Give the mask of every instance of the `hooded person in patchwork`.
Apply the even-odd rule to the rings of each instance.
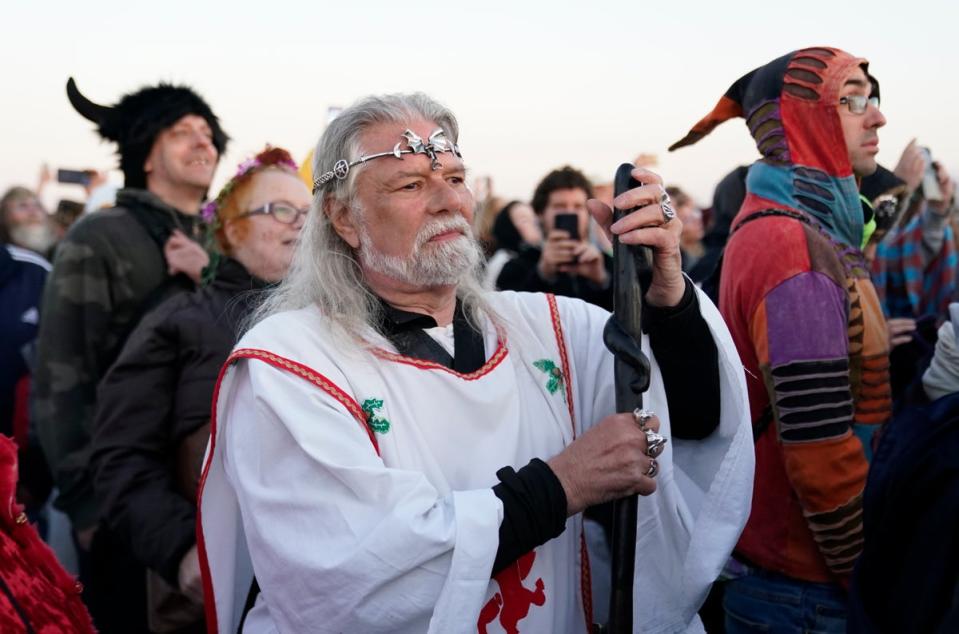
[[[712,111],[670,150],[695,143],[728,118],[743,116],[763,158],[750,167],[747,178],[747,196],[734,222],[722,265],[719,304],[746,368],[756,443],[757,465],[751,516],[735,552],[745,561],[758,568],[803,581],[845,585],[862,547],[862,497],[874,433],[891,416],[886,325],[861,247],[869,240],[864,230],[867,211],[860,201],[858,180],[876,170],[877,129],[886,123],[878,109],[878,82],[868,74],[868,62],[837,49],[821,47],[792,52],[749,73],[734,83]]]
[[[175,292],[192,289],[208,257],[197,242],[202,228],[197,216],[228,138],[205,100],[187,87],[164,84],[146,87],[122,97],[114,106],[98,105],[81,94],[71,78],[66,86],[69,101],[82,116],[96,124],[100,137],[116,143],[126,186],[117,193],[115,207],[91,213],[73,225],[59,246],[43,296],[32,406],[38,434],[59,491],[53,504],[69,515],[81,553],[80,575],[97,628],[103,632],[142,631],[140,622],[122,620],[125,612],[141,619],[145,611],[142,597],[143,571],[123,566],[132,560],[100,524],[99,511],[93,492],[90,458],[97,385],[119,353],[126,338],[147,309]],[[113,569],[101,568],[110,561]]]

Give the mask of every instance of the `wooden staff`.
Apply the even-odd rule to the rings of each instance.
[[[604,342],[615,356],[615,391],[617,412],[631,412],[643,406],[643,393],[649,388],[650,374],[649,360],[640,348],[642,333],[641,323],[644,289],[640,282],[640,272],[652,270],[650,248],[624,245],[614,236],[613,245],[614,269],[613,273],[614,311],[604,330]],[[633,630],[633,587],[635,568],[635,552],[637,521],[637,495],[614,501],[611,553],[612,577],[608,627],[604,630],[612,634],[631,634]],[[618,168],[615,180],[615,196],[631,189],[642,185],[631,176],[634,165],[625,163]],[[633,211],[614,209],[614,222]]]

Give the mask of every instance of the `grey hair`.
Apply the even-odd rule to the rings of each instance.
[[[332,170],[335,163],[341,159],[351,162],[368,153],[386,151],[392,148],[361,148],[359,140],[367,128],[380,123],[405,123],[420,119],[434,122],[445,131],[447,139],[458,144],[459,127],[456,117],[448,108],[423,93],[393,94],[365,97],[342,112],[330,123],[318,143],[313,157],[313,171],[314,181],[320,175]],[[322,191],[333,195],[336,200],[346,203],[355,195],[356,174],[364,165],[360,164],[351,169],[347,178],[342,180],[335,178],[320,187],[315,193]]]
[[[316,189],[308,216],[301,232],[288,274],[276,289],[267,295],[248,320],[249,327],[274,314],[316,305],[332,328],[329,334],[343,350],[366,345],[370,329],[377,331],[382,309],[380,301],[366,283],[356,251],[336,232],[325,209],[329,201],[352,205],[355,196],[356,172],[363,168],[362,164],[352,168],[346,180],[335,179]],[[455,117],[449,109],[422,93],[398,94],[366,97],[345,110],[331,122],[318,142],[314,155],[313,170],[314,178],[332,169],[337,159],[356,160],[365,151],[385,151],[381,148],[361,148],[359,139],[368,128],[381,123],[405,123],[420,120],[432,121],[445,130],[448,139],[457,143],[459,130]],[[496,324],[503,323],[489,305],[485,296],[488,289],[482,285],[483,263],[464,275],[457,287],[457,292],[467,317],[475,327],[481,328],[483,314]]]

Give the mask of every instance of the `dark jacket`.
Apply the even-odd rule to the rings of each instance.
[[[864,498],[864,547],[853,577],[850,595],[849,632],[954,632],[959,610],[956,600],[959,587],[959,481],[959,392],[926,404],[904,409],[886,426],[872,462]]]
[[[57,249],[52,271],[44,292],[38,341],[38,360],[34,381],[33,407],[38,434],[60,492],[54,504],[69,515],[77,532],[93,526],[97,519],[91,474],[88,468],[97,385],[118,355],[127,336],[148,308],[156,305],[165,296],[194,286],[186,276],[169,277],[162,247],[176,227],[193,236],[197,220],[178,211],[147,191],[125,189],[117,193],[117,206],[88,215],[75,223]]]
[[[18,443],[22,445],[26,434],[26,408],[22,398],[30,372],[29,366],[36,337],[41,295],[50,267],[49,263],[37,254],[12,246],[0,244],[0,434],[12,436],[16,434]]]
[[[501,290],[506,290],[549,293],[554,295],[578,298],[608,310],[613,309],[613,295],[611,282],[601,287],[584,278],[563,273],[558,273],[553,280],[545,280],[539,275],[538,266],[541,250],[535,247],[525,245],[518,255],[506,263],[496,281],[496,287]],[[603,253],[604,262],[610,281],[612,278],[612,258]]]
[[[28,398],[30,391],[31,374],[35,365],[36,343],[41,297],[46,279],[50,270],[50,264],[36,253],[10,245],[0,245],[0,434],[13,436],[19,450],[19,481],[18,498],[31,513],[43,506],[52,488],[49,469],[30,421]]]
[[[253,278],[237,261],[223,260],[211,285],[195,292],[175,295],[146,315],[134,331],[99,387],[92,459],[95,489],[104,523],[126,543],[139,562],[158,572],[176,588],[179,561],[195,543],[196,489],[203,454],[208,438],[212,396],[218,373],[237,339],[238,331],[264,284]]]

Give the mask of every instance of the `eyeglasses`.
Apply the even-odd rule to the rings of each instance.
[[[286,202],[269,202],[260,207],[246,212],[235,217],[240,218],[255,215],[263,214],[272,215],[275,220],[284,224],[294,224],[300,215],[306,215],[309,210],[309,206],[299,209]]]
[[[839,98],[839,104],[847,106],[850,113],[855,114],[865,114],[867,107],[869,104],[878,109],[880,104],[879,97],[875,96],[867,97],[863,95],[850,95]]]

